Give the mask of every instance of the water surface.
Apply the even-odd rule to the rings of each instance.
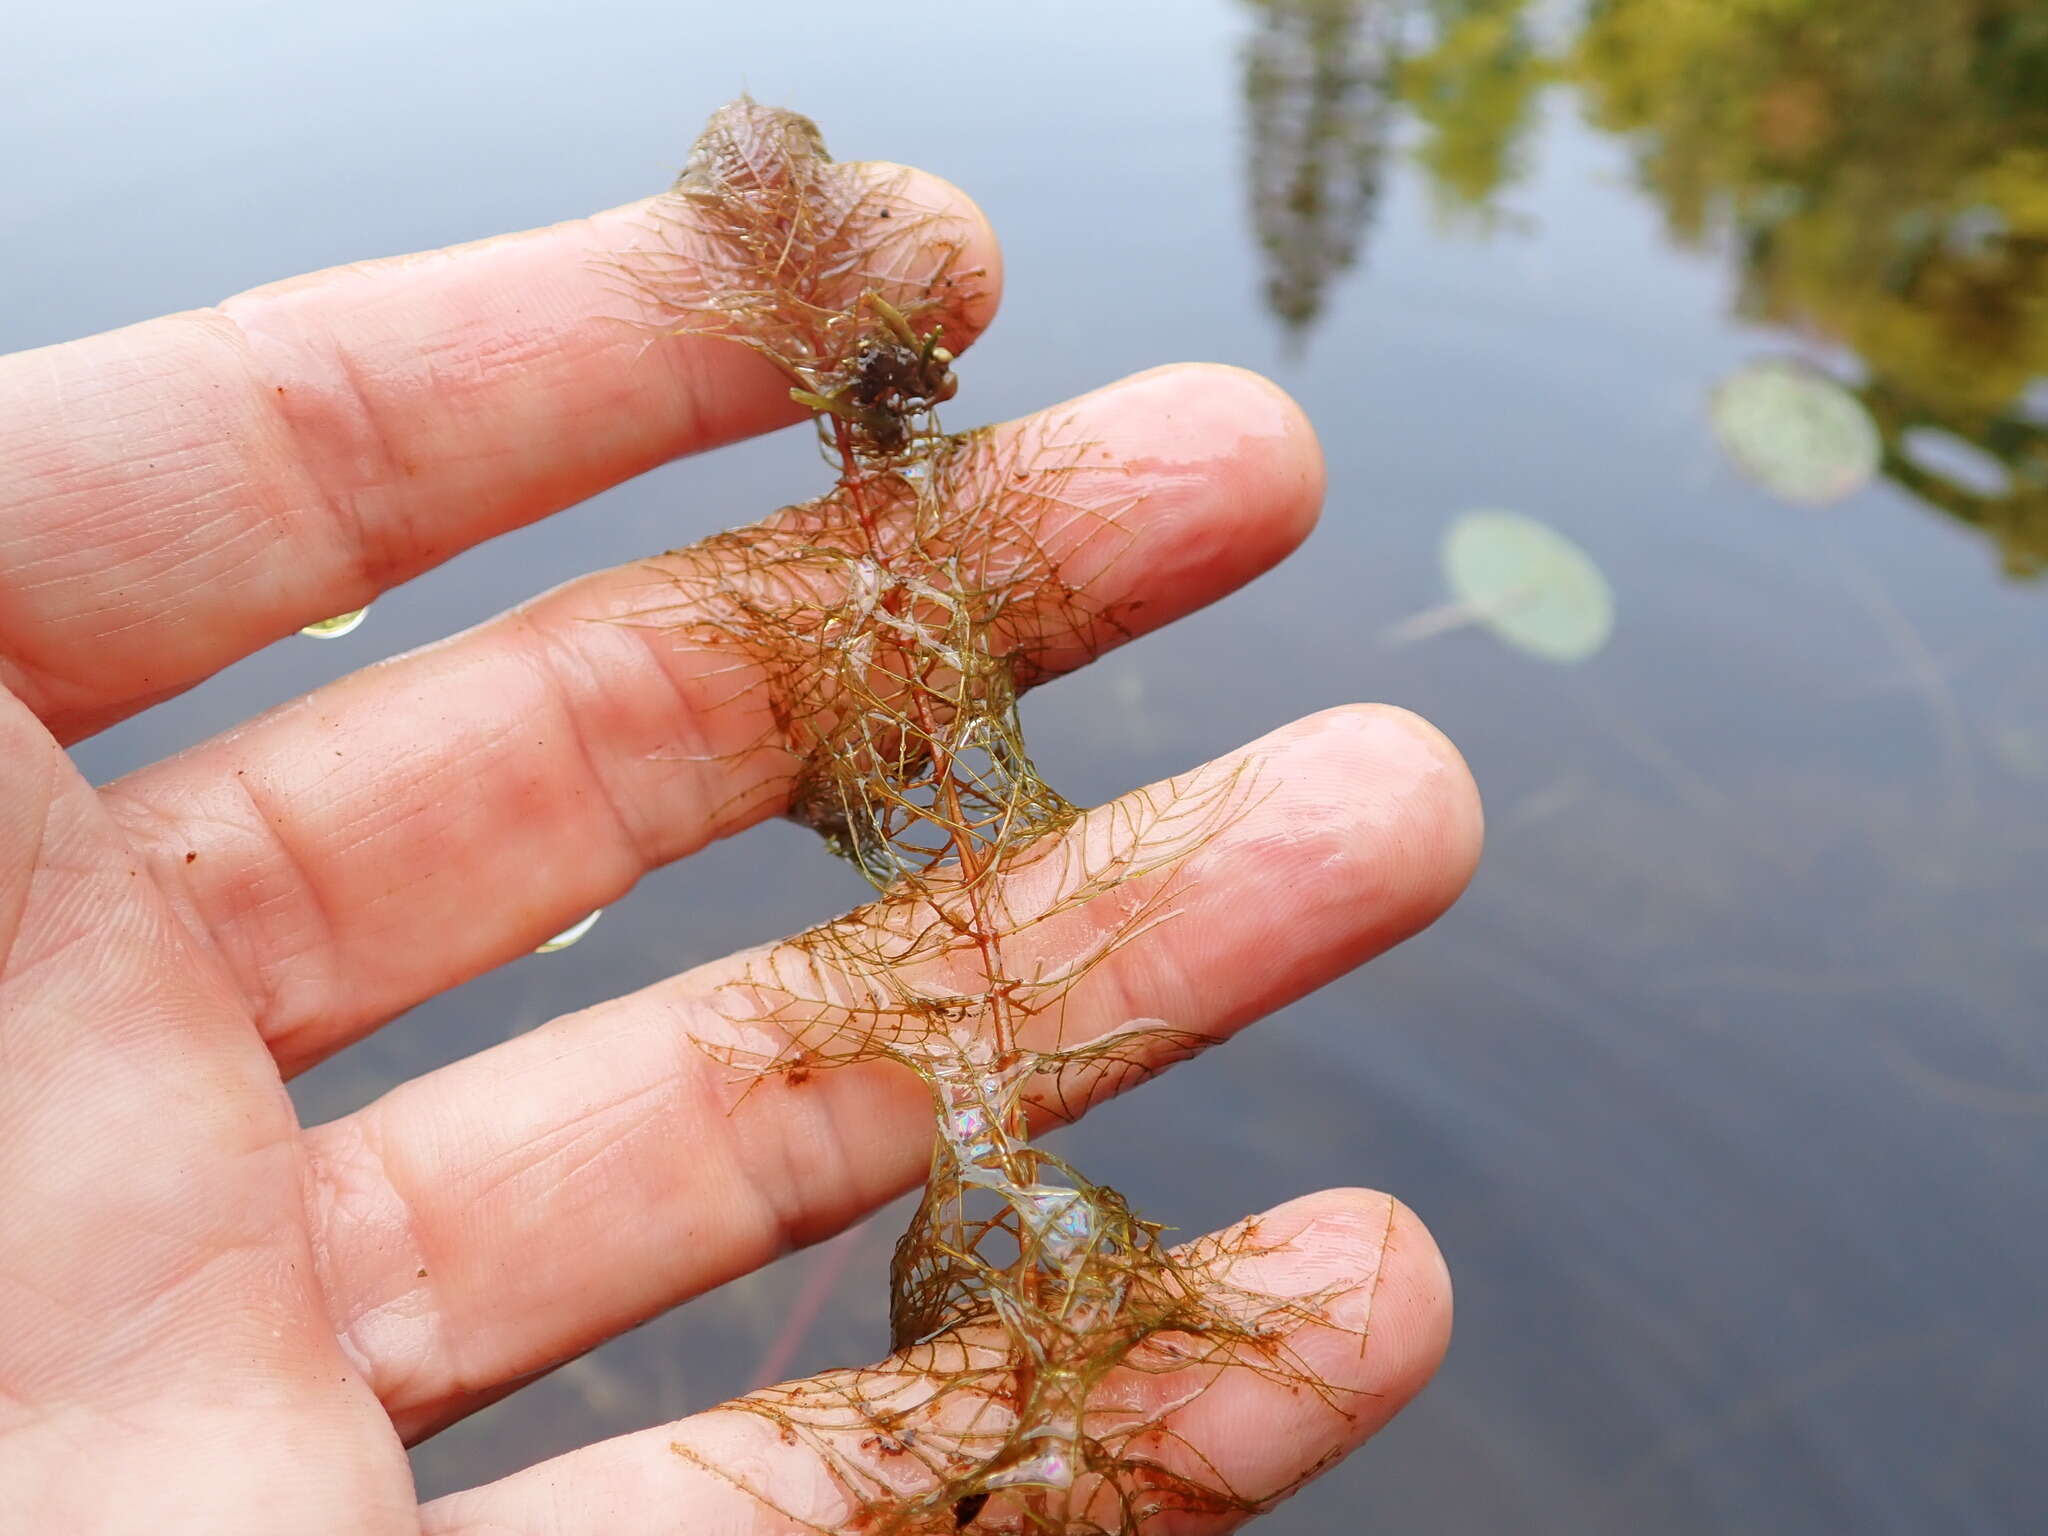
[[[1468,754],[1490,807],[1489,853],[1468,899],[1418,941],[1067,1134],[1064,1151],[1157,1216],[1196,1231],[1315,1186],[1364,1182],[1398,1191],[1430,1221],[1458,1283],[1458,1338],[1439,1381],[1374,1446],[1263,1527],[1278,1532],[2024,1530],[2048,1503],[2038,1437],[2048,1418],[2048,1234],[2048,578],[2048,26],[2025,4],[1834,0],[1771,7],[1623,0],[1597,8],[1487,0],[735,7],[200,3],[175,8],[85,3],[20,23],[0,75],[0,192],[10,213],[0,345],[34,345],[200,303],[285,273],[569,217],[661,186],[707,110],[741,86],[819,117],[840,153],[917,160],[972,191],[1005,238],[1006,316],[970,357],[953,422],[1018,414],[1169,359],[1212,358],[1272,372],[1307,405],[1330,451],[1330,506],[1309,550],[1244,593],[1037,696],[1027,716],[1037,756],[1070,796],[1107,799],[1337,700],[1384,698],[1429,714]],[[105,778],[381,655],[440,636],[579,571],[685,541],[817,488],[814,458],[791,434],[665,469],[410,583],[343,641],[283,643],[83,750]],[[311,1119],[552,1016],[837,910],[855,888],[794,829],[770,826],[650,879],[572,950],[519,962],[420,1009],[297,1085]],[[418,1450],[428,1495],[714,1401],[747,1383],[820,1260],[809,1254],[617,1341]],[[1448,602],[1438,548],[1454,517],[1481,507],[1535,516],[1590,554],[1614,589],[1617,628],[1597,656],[1567,667],[1519,652],[1476,624],[1390,645],[1386,632]],[[1743,472],[1708,424],[1716,387],[1769,358],[1836,380],[1877,434],[1876,473],[1829,506],[1793,504]],[[889,1216],[836,1251],[847,1272],[792,1369],[876,1352]]]

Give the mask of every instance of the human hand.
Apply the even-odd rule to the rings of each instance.
[[[827,1529],[837,1518],[829,1479],[750,1416],[716,1412],[591,1447],[486,1487],[418,1507],[402,1447],[601,1339],[854,1220],[920,1179],[931,1147],[930,1103],[916,1080],[876,1063],[813,1076],[802,1090],[745,1096],[696,1043],[730,960],[576,1014],[401,1087],[340,1122],[301,1130],[281,1082],[438,992],[517,956],[658,866],[773,810],[782,764],[720,719],[730,659],[614,619],[645,599],[640,568],[591,575],[444,644],[374,667],[96,792],[61,749],[319,617],[349,609],[463,549],[675,456],[793,420],[784,380],[755,355],[710,337],[644,340],[618,327],[600,263],[643,225],[632,209],[471,247],[319,274],[129,330],[0,360],[0,1508],[27,1530],[621,1533],[770,1528],[764,1507],[702,1466],[730,1466]],[[1205,847],[1180,918],[1078,986],[1070,1007],[1110,1028],[1142,997],[1143,1011],[1218,1040],[1430,922],[1463,885],[1478,851],[1478,808],[1461,762],[1432,730],[1395,710],[1350,708],[1295,724],[1251,746],[1273,790]],[[1041,637],[1060,667],[1213,599],[1267,567],[1305,534],[1321,494],[1318,455],[1301,415],[1271,387],[1226,369],[1177,369],[1128,379],[1066,409],[1124,471],[1098,508],[1129,535],[1116,560],[1066,572],[1125,628]],[[1242,1282],[1282,1294],[1350,1288],[1344,1324],[1293,1341],[1313,1368],[1364,1405],[1346,1418],[1253,1377],[1223,1381],[1185,1411],[1181,1444],[1245,1487],[1281,1487],[1378,1428],[1429,1376],[1449,1332],[1448,1282],[1426,1232],[1385,1196],[1334,1190],[1268,1212]]]

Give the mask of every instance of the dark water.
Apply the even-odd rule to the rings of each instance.
[[[1490,806],[1490,850],[1470,897],[1425,937],[1068,1135],[1066,1151],[1157,1216],[1196,1230],[1316,1186],[1364,1181],[1402,1193],[1433,1225],[1458,1282],[1459,1336],[1440,1380],[1375,1446],[1269,1521],[1270,1531],[2022,1531],[2048,1510],[2048,1230],[2048,271],[2048,25],[2038,4],[1845,0],[1779,5],[1627,0],[1598,9],[1498,1],[862,6],[233,5],[78,5],[20,27],[0,68],[1,344],[32,345],[198,303],[287,272],[562,219],[660,186],[708,109],[740,86],[818,116],[841,153],[917,160],[971,190],[1006,241],[1006,317],[972,356],[955,422],[1020,413],[1162,360],[1214,357],[1274,373],[1309,407],[1331,453],[1330,511],[1306,555],[1217,608],[1040,695],[1028,716],[1038,756],[1070,795],[1105,799],[1335,700],[1387,698],[1431,715],[1465,748]],[[683,541],[816,488],[812,457],[789,435],[653,474],[392,593],[348,641],[285,643],[84,750],[106,777],[382,654],[442,635],[577,571]],[[310,1119],[551,1016],[834,911],[852,891],[792,829],[769,827],[649,880],[574,950],[519,962],[413,1014],[299,1085]],[[818,1259],[802,1256],[607,1347],[419,1450],[428,1494],[714,1401],[744,1383]],[[1612,642],[1576,667],[1525,656],[1474,624],[1391,645],[1387,629],[1447,602],[1437,549],[1451,518],[1480,506],[1536,516],[1590,553],[1616,594]],[[1880,474],[1828,507],[1792,505],[1738,470],[1707,423],[1712,390],[1748,362],[1789,355],[1841,380],[1884,443]],[[797,1369],[875,1353],[889,1217],[867,1230]]]

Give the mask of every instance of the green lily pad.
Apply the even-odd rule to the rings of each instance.
[[[1447,531],[1442,544],[1443,570],[1458,603],[1508,645],[1558,664],[1583,661],[1602,650],[1613,632],[1615,612],[1611,587],[1593,559],[1570,539],[1533,517],[1505,510],[1479,510],[1461,514]]]
[[[573,925],[536,947],[534,954],[549,954],[571,947],[587,935],[595,925],[603,913],[603,907],[592,911]]]
[[[362,624],[369,610],[368,606],[310,624],[301,629],[300,634],[310,638],[323,639],[336,639],[351,633]]]
[[[1769,359],[1742,366],[1714,391],[1709,414],[1717,440],[1747,475],[1784,500],[1818,506],[1839,500],[1866,485],[1877,472],[1882,458],[1882,439],[1867,410],[1847,388],[1821,372],[1790,359]]]

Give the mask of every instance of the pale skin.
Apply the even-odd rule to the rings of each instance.
[[[700,1463],[727,1464],[829,1525],[833,1493],[815,1465],[752,1419],[715,1412],[589,1447],[491,1485],[419,1505],[403,1447],[605,1338],[856,1220],[923,1177],[932,1123],[921,1085],[883,1064],[816,1074],[798,1089],[747,1095],[694,1043],[728,960],[580,1012],[401,1087],[340,1122],[302,1128],[282,1081],[623,894],[641,874],[775,810],[771,769],[719,735],[725,663],[615,617],[644,597],[644,568],[588,575],[472,631],[349,677],[191,751],[95,789],[63,748],[175,693],[253,650],[665,460],[795,420],[785,381],[757,356],[715,338],[631,334],[601,260],[645,220],[629,209],[463,248],[314,274],[197,311],[0,361],[0,1524],[24,1530],[578,1535],[786,1530],[784,1520]],[[1284,727],[1248,748],[1274,790],[1203,850],[1179,917],[1090,978],[1072,1000],[1079,1029],[1153,1015],[1220,1039],[1430,923],[1463,888],[1479,852],[1479,804],[1462,760],[1431,727],[1396,709],[1354,705]],[[1066,408],[1137,480],[1106,513],[1129,524],[1121,557],[1078,578],[1141,631],[1216,599],[1280,559],[1308,533],[1322,496],[1321,459],[1304,417],[1270,385],[1230,369],[1174,368],[1123,381]],[[1183,1431],[1243,1488],[1277,1487],[1374,1432],[1427,1381],[1449,1339],[1450,1283],[1424,1227],[1387,1195],[1337,1188],[1264,1215],[1255,1284],[1288,1295],[1351,1288],[1343,1324],[1296,1341],[1311,1366],[1354,1397],[1349,1417],[1308,1409],[1271,1384],[1226,1379],[1190,1410]],[[968,221],[972,259],[995,272],[993,241],[964,197],[919,178],[914,195]],[[1079,664],[1114,638],[1107,632],[1044,637],[1059,665]]]

